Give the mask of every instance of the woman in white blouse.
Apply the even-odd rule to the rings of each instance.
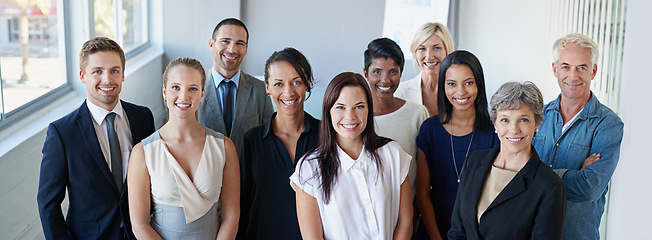
[[[424,105],[427,109],[431,117],[438,114],[437,105],[437,93],[440,64],[446,56],[454,51],[454,47],[452,38],[448,30],[443,24],[435,22],[427,22],[418,29],[416,33],[410,48],[413,57],[413,61],[415,69],[420,72],[415,78],[402,82],[399,86],[394,95],[399,98],[409,101]]]
[[[373,104],[369,88],[364,78],[359,74],[347,72],[337,75],[329,84],[325,93],[319,139],[317,147],[305,155],[296,166],[296,171],[290,178],[291,186],[296,190],[298,220],[303,239],[409,239],[412,231],[412,207],[410,183],[407,179],[411,157],[396,143],[389,139],[378,136],[374,131]]]

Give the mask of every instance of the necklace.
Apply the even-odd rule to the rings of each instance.
[[[452,156],[452,160],[455,168],[455,172],[457,177],[457,182],[459,183],[460,181],[461,171],[458,172],[458,169],[456,165],[454,149],[452,134],[453,135],[452,121],[449,122],[449,123],[451,131],[450,135],[450,139]],[[472,136],[468,146],[466,154],[464,160],[465,162],[469,152],[474,136],[474,131],[472,131]]]

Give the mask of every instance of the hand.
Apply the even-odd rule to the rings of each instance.
[[[585,160],[583,165],[581,169],[579,170],[585,170],[586,168],[587,167],[592,164],[599,160],[601,156],[601,154],[597,153],[595,153],[591,155]]]

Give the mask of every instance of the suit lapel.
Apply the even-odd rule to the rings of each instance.
[[[252,92],[252,87],[250,83],[250,79],[245,77],[245,73],[241,72],[240,76],[239,85],[237,90],[236,101],[236,105],[233,125],[231,130],[233,133],[234,129],[239,129],[242,127],[240,126],[244,119],[244,115],[246,107],[249,103],[249,99],[252,95],[251,90]]]
[[[206,119],[211,119],[214,121],[213,124],[206,124],[209,126],[216,126],[217,128],[215,131],[224,133],[226,130],[222,114],[221,101],[218,97],[216,87],[214,83],[214,80],[212,76],[212,72],[210,70],[207,75],[207,80],[206,85],[205,94],[204,98],[208,109],[212,109],[213,117],[208,118]],[[230,134],[224,134],[228,136]]]
[[[86,104],[86,102],[84,102],[78,111],[79,111],[77,122],[80,132],[82,136],[85,141],[85,144],[92,156],[94,162],[95,162],[105,178],[110,184],[114,192],[118,193],[117,187],[114,181],[106,160],[103,155],[101,148],[99,144],[90,113]]]
[[[535,175],[538,168],[538,162],[540,161],[537,154],[533,152],[529,160],[526,164],[514,177],[503,190],[490,205],[485,212],[485,213],[489,212],[492,208],[496,207],[506,201],[519,195],[527,190],[527,186],[526,181],[527,178],[532,179]],[[532,150],[534,151],[534,146],[531,146]]]
[[[498,154],[499,148],[494,148],[481,159],[472,159],[470,158],[466,161],[473,161],[480,160],[480,166],[474,169],[473,173],[468,176],[473,176],[473,181],[474,182],[470,183],[471,189],[470,193],[472,195],[468,198],[471,202],[468,206],[474,206],[474,212],[473,219],[477,219],[477,206],[483,190],[485,180],[487,176],[492,165],[493,161]],[[471,221],[475,224],[473,229],[479,233],[478,221]],[[489,210],[487,209],[483,215]]]

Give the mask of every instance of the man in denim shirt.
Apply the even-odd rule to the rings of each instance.
[[[590,89],[591,80],[595,77],[597,71],[598,47],[588,36],[576,33],[568,35],[556,41],[553,48],[554,61],[552,65],[553,71],[562,92],[556,99],[544,106],[544,120],[533,140],[533,144],[543,162],[550,166],[565,181],[567,193],[567,206],[562,239],[599,239],[599,223],[604,210],[607,185],[617,165],[623,133],[623,122],[611,109],[600,103]]]

